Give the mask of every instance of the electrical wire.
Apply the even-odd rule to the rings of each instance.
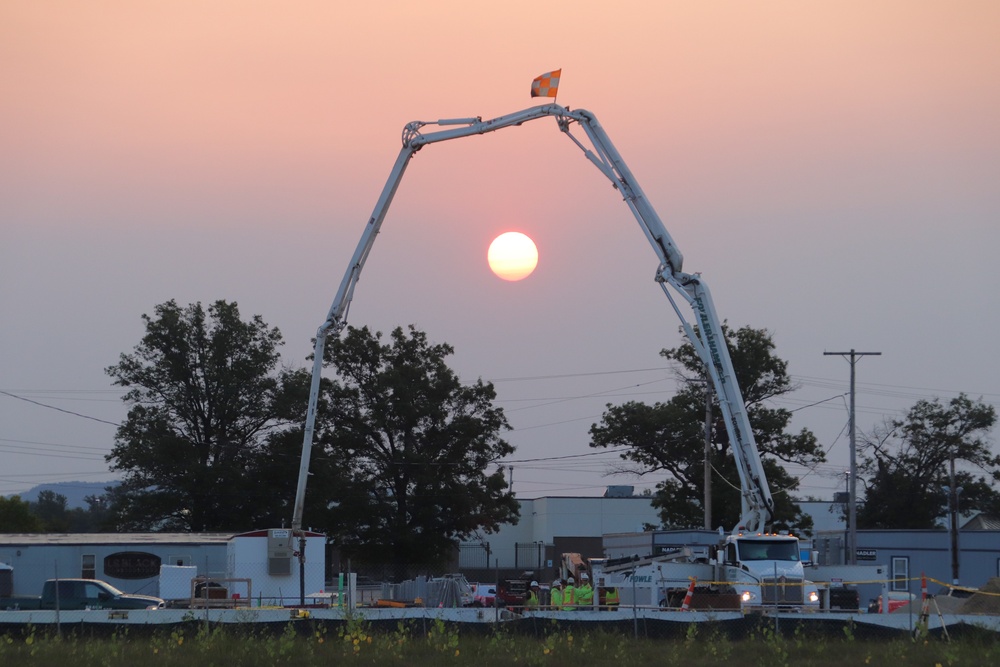
[[[653,395],[664,396],[669,391],[625,391],[665,382],[668,378],[657,379],[584,394],[528,398],[497,398],[497,403],[537,403],[505,410],[513,413],[594,398],[645,396]],[[0,439],[4,443],[18,443],[44,446],[27,448],[12,444],[0,445],[0,451],[17,454],[55,458],[70,458],[82,460],[102,460],[104,455],[87,456],[80,449],[102,452],[103,448],[7,439]],[[858,395],[910,400],[923,400],[943,394],[957,395],[971,392],[859,382],[855,387]],[[571,469],[589,471],[592,467],[585,459],[600,463],[600,456],[623,451],[618,449],[561,456],[510,460],[499,465],[513,465],[521,470],[551,470],[555,464],[565,469],[567,461],[578,461]],[[493,378],[489,381],[495,384],[525,382],[535,382],[655,372],[664,373],[665,367],[651,367],[619,370]],[[57,390],[47,389],[15,392],[0,390],[2,395],[65,414],[117,427],[117,423],[27,398],[24,393],[70,394],[122,393],[118,390]],[[787,395],[775,399],[774,403],[790,405],[789,412],[796,413],[815,408],[830,409],[829,403],[847,394],[841,393],[827,398],[802,404],[795,397]],[[789,376],[802,387],[844,390],[845,381],[809,376]],[[515,426],[511,432],[518,433],[590,420],[598,421],[602,414],[584,416],[527,426]],[[834,478],[843,475],[841,467],[825,464],[806,466],[806,472],[798,478],[800,484],[811,475]],[[868,405],[855,405],[857,413],[881,415],[899,412]],[[842,437],[846,429],[846,424],[824,450],[828,454]],[[978,392],[984,399],[1000,399],[1000,393]],[[76,398],[72,400],[110,401],[115,399]],[[594,484],[581,488],[595,488]],[[836,409],[847,409],[846,404]]]
[[[113,422],[57,407],[29,399],[6,391],[0,390],[0,394],[6,395],[10,397],[30,403],[67,414],[117,427],[120,424]]]

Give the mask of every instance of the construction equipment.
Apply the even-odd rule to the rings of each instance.
[[[619,588],[622,604],[692,609],[745,609],[759,607],[790,609],[819,609],[820,593],[818,587],[805,578],[801,561],[793,550],[798,548],[799,540],[791,535],[767,534],[737,535],[726,536],[719,549],[688,547],[674,553],[642,557],[636,556],[611,559],[590,559],[588,565],[596,581],[603,581],[603,586]]]
[[[745,604],[778,603],[811,604],[803,590],[804,579],[797,538],[787,535],[763,535],[771,520],[774,505],[720,322],[708,288],[700,274],[683,272],[683,257],[662,222],[596,117],[590,112],[549,103],[485,121],[478,117],[409,122],[403,129],[401,149],[363,233],[327,315],[316,333],[312,379],[291,530],[300,533],[326,340],[330,336],[338,336],[346,324],[346,316],[358,279],[410,160],[423,147],[443,141],[488,133],[550,116],[560,129],[619,191],[660,261],[654,276],[672,305],[690,342],[705,365],[722,410],[729,439],[736,460],[742,494],[741,520],[712,556],[715,577],[698,575],[699,581],[725,581],[736,589]],[[678,302],[683,300],[693,310],[695,323],[687,321]],[[589,147],[571,133],[573,126],[579,126],[587,136]],[[423,132],[428,125],[445,128],[432,132]],[[689,580],[686,574],[681,579],[686,590]],[[765,554],[773,548],[775,556]]]

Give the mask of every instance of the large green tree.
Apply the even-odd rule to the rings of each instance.
[[[14,495],[8,498],[0,496],[0,533],[39,532],[42,528],[42,523],[31,511],[30,503],[21,500],[20,495]]]
[[[515,450],[500,434],[509,427],[501,408],[494,406],[494,386],[481,380],[465,385],[445,361],[454,349],[448,344],[431,344],[424,333],[412,327],[395,329],[387,342],[367,328],[348,328],[345,336],[327,348],[325,361],[337,367],[337,379],[327,385],[326,415],[318,439],[322,450],[313,457],[335,480],[327,489],[326,529],[344,554],[366,563],[393,566],[396,578],[406,576],[408,566],[441,566],[452,557],[458,542],[478,531],[495,532],[502,523],[517,522],[519,506],[497,462]],[[326,481],[311,477],[311,488]]]
[[[279,330],[266,325],[259,315],[243,322],[237,304],[219,300],[204,309],[200,303],[182,307],[172,300],[156,306],[153,316],[143,315],[146,333],[131,354],[122,354],[118,363],[105,369],[116,384],[129,389],[122,399],[131,406],[127,418],[117,431],[115,444],[107,459],[112,469],[123,473],[123,483],[111,491],[112,509],[118,529],[147,530],[232,531],[249,529],[274,522],[272,502],[276,495],[258,485],[259,467],[270,434],[293,427],[293,402],[302,401],[300,374],[280,368],[278,348],[283,344]]]
[[[704,526],[704,478],[707,371],[689,341],[677,348],[662,350],[661,355],[675,364],[680,382],[678,392],[667,401],[650,405],[639,401],[607,406],[600,423],[591,426],[592,448],[626,448],[619,456],[627,462],[619,471],[666,476],[658,485],[653,501],[665,528],[691,528]],[[786,432],[791,419],[790,411],[772,406],[769,401],[794,391],[785,361],[776,356],[772,335],[767,330],[743,327],[735,331],[724,325],[725,337],[775,504],[773,527],[808,532],[812,526],[811,517],[802,513],[790,494],[799,483],[785,471],[782,462],[813,466],[826,459],[814,435],[806,429],[793,433]],[[741,498],[736,465],[718,400],[712,395],[710,430],[712,525],[733,529],[741,516]]]
[[[858,511],[857,522],[860,528],[933,528],[949,512],[948,493],[943,489],[953,486],[962,488],[959,500],[962,511],[979,510],[996,515],[1000,514],[1000,496],[995,488],[1000,479],[1000,457],[994,455],[987,437],[997,418],[993,406],[961,394],[944,404],[940,399],[918,401],[903,419],[889,421],[863,436],[859,473],[865,485],[864,501]],[[953,461],[956,466],[954,484],[950,478]]]

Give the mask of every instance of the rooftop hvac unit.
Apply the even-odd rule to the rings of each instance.
[[[287,529],[269,529],[267,541],[268,575],[291,575],[291,562],[294,549],[292,531]]]

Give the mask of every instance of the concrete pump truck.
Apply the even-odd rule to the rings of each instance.
[[[619,587],[624,598],[631,587],[624,579],[628,576],[643,578],[664,595],[659,601],[675,602],[670,593],[687,588],[690,575],[708,588],[737,596],[742,605],[776,604],[807,607],[818,600],[815,588],[806,585],[797,537],[764,533],[772,518],[773,502],[726,342],[708,287],[700,274],[683,272],[683,257],[625,162],[592,112],[581,109],[572,110],[554,103],[539,106],[484,121],[479,117],[410,122],[403,128],[402,146],[326,317],[316,333],[311,386],[291,528],[300,534],[326,340],[341,334],[358,279],[409,162],[421,148],[439,142],[488,133],[543,118],[553,118],[559,128],[620,193],[656,255],[659,263],[654,276],[680,320],[685,334],[705,366],[720,405],[737,465],[742,496],[742,514],[738,526],[722,539],[713,553],[691,558],[685,563],[675,560],[606,564],[603,576],[623,579]],[[684,315],[678,301],[684,301],[694,314],[694,325]],[[589,146],[570,132],[576,125],[585,133]],[[425,132],[425,126],[439,126],[439,131]]]

